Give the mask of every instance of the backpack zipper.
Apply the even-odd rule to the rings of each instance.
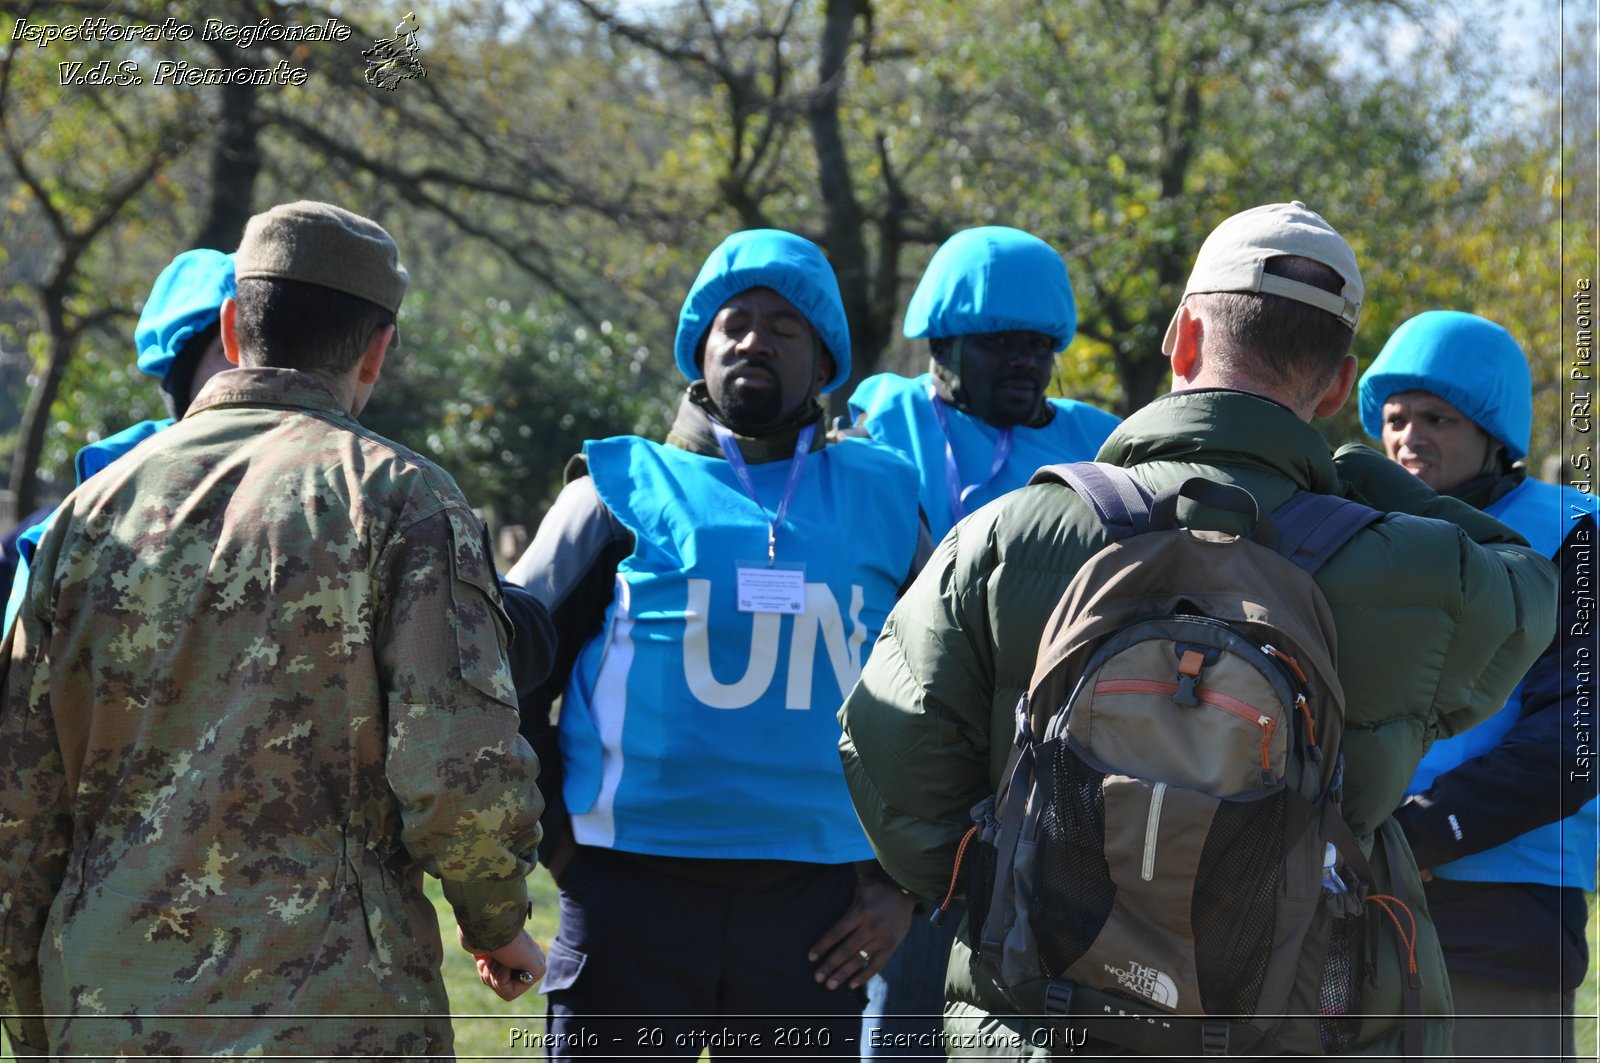
[[[1237,718],[1256,726],[1261,729],[1260,756],[1264,784],[1270,785],[1274,780],[1271,764],[1270,746],[1277,722],[1274,718],[1239,698],[1227,693],[1204,687],[1196,687],[1196,694],[1201,702],[1229,713]],[[1177,682],[1131,678],[1099,681],[1094,688],[1094,694],[1143,693],[1160,694],[1170,697],[1179,690]]]
[[[1163,800],[1168,784],[1164,782],[1157,782],[1152,792],[1146,829],[1144,853],[1141,869],[1141,878],[1145,881],[1151,881],[1153,877],[1160,816]]]
[[[1290,670],[1302,687],[1309,687],[1310,681],[1296,659],[1280,650],[1271,643],[1259,645],[1260,650],[1282,666]]]
[[[1280,673],[1290,680],[1295,696],[1295,703],[1303,722],[1301,747],[1303,751],[1320,759],[1315,723],[1310,711],[1307,696],[1310,689],[1310,681],[1297,660],[1268,642],[1259,646],[1263,654],[1277,665]]]

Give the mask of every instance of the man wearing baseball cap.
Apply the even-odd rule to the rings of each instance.
[[[424,870],[440,878],[483,979],[508,999],[528,989],[544,962],[523,925],[540,809],[534,756],[520,736],[506,652],[506,625],[483,531],[450,477],[425,459],[364,429],[356,419],[381,374],[408,279],[393,241],[378,224],[330,204],[300,201],[251,218],[233,264],[238,294],[221,302],[220,335],[231,369],[209,380],[181,419],[74,491],[39,544],[0,686],[0,1006],[14,1050],[56,1056],[432,1056],[452,1050],[436,917],[421,885]]]
[[[562,763],[561,806],[547,816],[551,869],[561,890],[561,919],[545,981],[554,1060],[587,1055],[695,1059],[708,1047],[715,1058],[858,1056],[863,987],[886,964],[909,926],[912,901],[876,864],[850,803],[837,756],[837,711],[896,596],[926,557],[928,539],[917,514],[917,473],[901,455],[860,438],[828,443],[819,398],[849,378],[850,338],[836,277],[819,247],[796,234],[750,229],[730,236],[710,253],[682,306],[675,343],[676,363],[689,383],[665,444],[630,435],[588,442],[528,550],[508,574],[547,604],[558,633],[556,667],[540,699],[523,703],[534,746]],[[559,695],[559,755],[548,709]]]
[[[1250,209],[1223,222],[1204,243],[1162,346],[1173,372],[1173,391],[1128,418],[1101,447],[1099,460],[1128,468],[1153,491],[1197,475],[1243,486],[1268,510],[1306,491],[1355,497],[1394,515],[1362,530],[1331,556],[1315,577],[1333,610],[1346,712],[1343,815],[1372,856],[1379,885],[1420,896],[1418,872],[1391,816],[1431,735],[1464,729],[1492,712],[1551,636],[1555,575],[1510,529],[1457,500],[1441,498],[1381,455],[1358,445],[1331,456],[1311,422],[1341,408],[1357,377],[1350,347],[1363,299],[1362,279],[1351,247],[1322,217],[1296,202]],[[842,713],[846,775],[869,836],[890,875],[918,893],[944,895],[974,806],[997,789],[1017,706],[1033,674],[1034,653],[1051,613],[1081,564],[1112,541],[1089,505],[1068,487],[1041,482],[1010,494],[954,530],[896,608]],[[1449,1000],[1438,944],[1420,904],[1399,948],[1395,928],[1376,916],[1355,1009],[1364,1018],[1341,1051],[1396,1056],[1403,1050],[1450,1054]],[[1017,1015],[998,985],[973,963],[970,926],[959,933],[947,976],[946,1047],[952,1056],[1050,1058],[1053,1032],[1039,1018]],[[1186,524],[1239,531],[1216,510],[1198,506],[1181,514]],[[1412,982],[1421,1019],[1403,1019]]]

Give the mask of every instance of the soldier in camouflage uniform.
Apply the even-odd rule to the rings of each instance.
[[[50,1054],[436,1056],[452,1051],[438,924],[421,885],[424,870],[439,877],[484,980],[509,1000],[543,970],[543,957],[523,927],[540,810],[534,755],[518,734],[499,591],[483,531],[448,474],[356,423],[391,341],[406,278],[392,240],[374,223],[327,204],[299,203],[252,218],[237,258],[239,297],[223,305],[223,338],[233,370],[213,378],[181,421],[71,494],[41,546],[0,684],[0,1004],[14,1048]]]

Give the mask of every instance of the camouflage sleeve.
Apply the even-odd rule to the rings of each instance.
[[[0,643],[0,1011],[13,1049],[44,1048],[46,1043],[38,963],[38,954],[50,908],[64,878],[72,843],[72,826],[64,761],[57,738],[49,691],[48,624],[31,608],[23,608],[8,639]]]
[[[375,632],[377,667],[387,695],[389,728],[385,773],[401,807],[404,845],[441,883],[470,947],[487,950],[506,944],[522,929],[528,903],[525,880],[533,867],[542,803],[536,784],[537,760],[518,730],[518,713],[506,655],[507,625],[499,601],[498,579],[484,550],[482,528],[466,509],[448,508],[410,526],[382,553],[377,578],[382,589]]]

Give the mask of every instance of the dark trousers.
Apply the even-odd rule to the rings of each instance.
[[[548,1003],[549,1056],[553,1061],[586,1057],[696,1059],[704,1048],[717,1060],[856,1057],[860,1052],[860,1017],[865,994],[843,987],[832,992],[812,979],[817,965],[806,957],[811,946],[853,900],[855,871],[850,865],[795,865],[794,873],[772,883],[706,882],[665,873],[645,862],[600,849],[581,848],[561,877],[559,930],[549,952],[544,988]]]

